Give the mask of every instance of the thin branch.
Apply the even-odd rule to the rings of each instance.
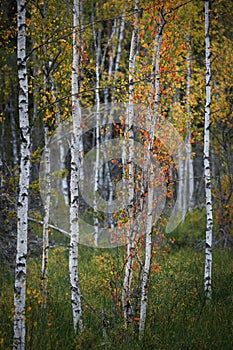
[[[69,233],[66,231],[62,229],[57,226],[50,224],[49,223],[49,228],[53,229],[63,234],[68,237],[70,237],[70,233]],[[28,220],[32,222],[38,223],[38,224],[42,225],[45,223],[41,220],[38,220],[34,218],[30,217],[28,217]]]

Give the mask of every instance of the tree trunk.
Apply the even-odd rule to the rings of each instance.
[[[28,109],[28,84],[26,60],[26,4],[25,0],[17,0],[17,9],[18,13],[17,18],[17,25],[18,29],[17,40],[17,59],[18,69],[19,91],[18,101],[19,105],[19,124],[21,137],[20,152],[20,167],[19,190],[17,209],[17,216],[18,220],[17,225],[17,247],[16,258],[15,277],[14,300],[15,311],[14,312],[14,324],[13,347],[14,350],[25,350],[25,308],[26,286],[27,249],[28,223],[28,195],[29,185],[30,163],[30,133]]]
[[[45,185],[44,192],[45,190],[44,213],[43,234],[42,257],[41,279],[42,297],[42,308],[46,308],[47,298],[47,291],[48,269],[49,247],[49,229],[50,207],[51,188],[50,151],[49,138],[49,133],[48,120],[43,121],[44,135],[45,144],[44,153],[44,157],[45,165],[44,163],[45,175]],[[46,104],[49,104],[49,100],[47,97],[50,91],[49,76],[49,69],[51,64],[50,60],[47,66],[46,63],[43,68],[44,74],[44,93]],[[42,24],[44,31],[46,30],[47,10],[47,0],[44,0],[43,13],[42,20]],[[46,45],[43,49],[43,52],[45,59],[48,55]],[[47,40],[47,35],[45,35],[45,40]]]
[[[210,85],[211,79],[211,63],[210,59],[211,53],[211,49],[209,33],[210,24],[209,11],[209,0],[205,0],[205,43],[206,65],[206,100],[205,113],[204,136],[204,169],[205,185],[206,207],[206,237],[205,260],[204,285],[205,295],[207,300],[211,300],[212,288],[212,236],[213,222],[212,203],[211,186],[210,163],[210,123],[211,101],[211,89]]]
[[[133,216],[133,208],[134,186],[134,181],[133,150],[134,143],[132,125],[133,127],[133,120],[134,108],[133,104],[134,94],[134,86],[133,82],[135,70],[136,60],[136,56],[138,40],[137,30],[138,12],[138,5],[139,1],[135,0],[134,15],[134,24],[131,41],[129,60],[129,96],[127,120],[126,136],[128,132],[128,140],[127,138],[129,160],[128,161],[129,166],[128,173],[128,191],[129,213],[129,221]],[[127,254],[127,260],[125,270],[125,274],[123,283],[122,294],[122,304],[124,315],[125,327],[130,319],[131,320],[133,315],[130,294],[131,283],[132,277],[132,267],[134,256],[133,252],[135,244],[135,240],[136,228],[129,225],[128,235]],[[124,143],[122,153],[123,171],[125,171],[125,165],[126,149],[123,149],[127,146]]]
[[[78,95],[79,91],[79,79],[80,49],[79,45],[80,21],[81,14],[80,9],[80,0],[74,0],[73,13],[73,24],[74,28],[73,39],[73,52],[72,75],[72,106],[73,132],[71,146],[71,171],[70,190],[71,194],[70,215],[70,228],[71,234],[70,239],[69,262],[70,279],[71,289],[71,299],[73,314],[73,323],[75,334],[78,326],[81,331],[83,330],[82,311],[80,287],[79,282],[78,265],[79,253],[78,255],[79,235],[79,223],[78,219],[79,211],[79,176],[81,160],[81,154],[79,149],[80,145],[81,129],[81,109]]]
[[[194,181],[193,164],[192,155],[192,147],[190,142],[191,138],[191,134],[190,130],[191,122],[190,99],[191,74],[191,59],[190,36],[188,36],[187,41],[187,75],[186,94],[187,102],[186,100],[187,116],[187,121],[186,125],[187,133],[185,141],[186,152],[186,156],[184,170],[185,171],[184,176],[184,191],[183,196],[184,196],[182,212],[182,220],[184,220],[187,211],[193,209],[193,203]]]
[[[49,129],[47,125],[44,125],[44,132],[45,144],[44,155],[45,163],[44,167],[45,171],[45,195],[44,208],[45,214],[44,212],[43,229],[43,235],[42,258],[42,267],[41,271],[42,291],[43,298],[42,303],[42,307],[45,308],[47,300],[47,289],[48,271],[48,267],[49,245],[49,228],[50,208],[51,186],[50,162],[50,156],[49,133]]]
[[[125,9],[124,7],[121,18],[121,22],[119,36],[118,46],[117,47],[117,51],[115,63],[115,70],[114,75],[115,73],[115,80],[119,69],[121,54],[122,48],[122,44],[124,36],[125,18]]]
[[[96,197],[99,186],[99,170],[100,148],[100,60],[101,42],[100,44],[101,36],[101,31],[99,22],[98,24],[98,32],[96,33],[94,22],[94,9],[93,7],[92,18],[92,24],[93,30],[94,42],[96,57],[96,81],[95,86],[96,108],[96,126],[95,131],[96,131],[95,135],[96,141],[96,158],[94,168],[94,175],[95,173],[94,182],[94,203],[93,207],[94,211],[94,246],[98,246],[99,227],[99,223],[97,203],[97,197]]]
[[[141,302],[140,312],[139,331],[139,335],[142,336],[144,332],[146,320],[147,304],[147,298],[149,283],[149,276],[151,263],[152,245],[152,229],[153,219],[152,215],[153,209],[154,185],[153,180],[153,169],[150,169],[148,163],[148,177],[150,180],[148,190],[148,199],[147,218],[146,231],[145,235],[146,239],[146,249],[145,260],[142,272],[142,279]],[[152,80],[152,97],[155,89],[155,100],[153,114],[151,124],[150,137],[152,141],[149,142],[148,148],[151,153],[152,149],[155,132],[155,128],[157,119],[157,115],[160,101],[160,55],[162,44],[162,39],[165,22],[164,18],[162,16],[161,21],[155,41],[155,47],[154,45],[155,52],[153,60],[153,70],[154,70]]]

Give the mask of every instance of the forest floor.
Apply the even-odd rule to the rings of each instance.
[[[121,284],[124,273],[124,247],[116,249],[97,250],[89,247],[80,247],[80,283],[83,296],[83,318],[85,331],[75,337],[73,336],[68,267],[68,249],[64,247],[56,247],[50,250],[48,290],[46,308],[41,308],[42,296],[40,274],[41,258],[28,258],[27,306],[26,318],[27,332],[26,350],[79,350],[93,349],[168,350],[200,350],[204,349],[213,350],[231,350],[233,346],[233,268],[232,251],[227,249],[215,248],[213,252],[213,291],[211,303],[205,303],[203,289],[204,257],[204,251],[196,248],[192,243],[199,238],[193,233],[199,231],[203,238],[203,229],[204,221],[195,216],[189,216],[183,225],[174,234],[176,241],[172,244],[167,244],[157,250],[152,269],[148,299],[148,307],[146,331],[144,337],[139,340],[138,335],[139,313],[138,283],[139,269],[135,262],[132,286],[132,299],[135,306],[135,313],[131,323],[125,328],[123,321],[122,309],[120,301],[121,296]],[[12,348],[13,314],[13,286],[14,280],[13,271],[3,264],[0,268],[0,349],[8,350]],[[106,308],[107,321],[106,325],[106,337],[103,337],[102,316],[102,307]]]

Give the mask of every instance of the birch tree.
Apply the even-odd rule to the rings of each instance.
[[[74,331],[76,334],[78,326],[81,331],[83,330],[82,311],[80,287],[79,282],[78,265],[79,253],[78,249],[79,241],[79,223],[78,219],[79,211],[79,173],[81,162],[80,142],[81,130],[81,109],[78,95],[79,91],[79,75],[80,53],[79,41],[80,31],[81,4],[81,0],[74,0],[73,7],[73,51],[72,74],[72,108],[73,132],[71,146],[71,167],[70,190],[71,197],[70,212],[70,239],[69,262],[70,279],[71,289],[71,299],[73,315],[73,321]]]
[[[186,110],[187,118],[185,130],[186,130],[185,143],[185,159],[182,155],[182,147],[180,148],[179,165],[178,169],[179,181],[177,200],[179,206],[179,210],[182,216],[182,222],[185,219],[187,211],[192,208],[192,200],[194,188],[192,153],[191,138],[191,121],[190,98],[191,74],[191,56],[190,39],[190,35],[186,38],[187,58],[187,67],[186,90]]]
[[[17,209],[17,246],[16,259],[15,276],[14,299],[14,304],[15,308],[14,315],[14,324],[13,347],[14,350],[25,350],[25,308],[26,286],[27,249],[28,223],[28,196],[29,184],[30,162],[30,133],[28,109],[28,83],[26,59],[26,0],[17,0],[17,26],[18,30],[17,37],[17,60],[18,70],[19,92],[18,98],[19,116],[19,125],[21,137],[20,150],[20,168],[19,189]]]
[[[205,186],[206,208],[206,237],[205,260],[204,283],[205,296],[207,300],[211,300],[212,286],[212,236],[213,222],[212,203],[211,186],[210,163],[210,124],[211,102],[211,63],[210,59],[211,55],[210,30],[210,21],[209,10],[210,0],[205,0],[205,46],[206,68],[206,99],[205,112],[204,135],[204,168]]]
[[[146,238],[146,245],[145,260],[142,272],[142,282],[140,315],[139,328],[140,337],[143,333],[145,328],[147,307],[147,298],[149,278],[150,268],[151,264],[152,244],[152,233],[153,215],[152,217],[153,209],[154,190],[153,175],[153,169],[150,169],[149,164],[148,165],[149,177],[150,181],[148,191],[148,197],[147,218],[145,238]],[[149,151],[152,151],[154,137],[155,135],[155,128],[157,119],[157,115],[160,101],[160,55],[162,44],[162,40],[165,21],[163,12],[163,8],[161,11],[161,17],[160,24],[158,29],[158,33],[155,39],[154,50],[154,55],[152,64],[153,68],[152,80],[151,95],[155,92],[155,96],[154,107],[151,123],[151,128],[150,133],[152,141],[149,142],[148,147]]]
[[[114,42],[112,43],[114,36],[118,37],[119,28],[117,26],[117,21],[115,17],[111,33],[109,37],[102,57],[101,68],[101,74],[103,70],[107,52],[109,48],[109,58],[108,75],[107,79],[108,85],[104,89],[104,101],[105,111],[102,125],[106,125],[107,121],[108,110],[109,96],[110,89],[109,88],[110,80],[111,82],[114,66],[114,61],[116,46]],[[103,147],[103,153],[105,161],[104,169],[102,167],[102,184],[105,193],[109,192],[108,195],[108,205],[111,206],[113,199],[114,188],[110,173],[110,168],[109,164],[107,160],[107,151],[105,145],[104,147],[104,142],[110,139],[111,135],[111,131],[106,130],[101,136],[101,139]],[[108,219],[108,223],[109,227],[114,228],[113,219],[113,215],[111,214]],[[113,96],[111,96],[111,104],[113,107]],[[111,109],[109,113],[112,113]]]
[[[99,180],[99,171],[98,166],[99,168],[100,150],[100,92],[99,94],[100,88],[100,65],[101,43],[100,44],[101,37],[101,32],[100,23],[98,23],[98,29],[96,34],[94,23],[94,8],[92,14],[92,26],[93,30],[94,44],[96,56],[96,65],[95,69],[96,75],[95,92],[96,104],[96,136],[95,134],[96,142],[96,157],[94,169],[94,175],[95,173],[94,182],[94,207],[93,205],[94,211],[94,243],[96,247],[98,245],[99,227],[99,222],[97,208],[97,200],[96,195],[98,190]],[[97,12],[99,9],[97,5]]]
[[[49,247],[49,228],[50,206],[51,183],[50,168],[50,151],[49,138],[50,140],[49,129],[45,123],[44,127],[45,149],[44,148],[45,170],[45,191],[44,212],[45,210],[43,225],[43,235],[42,258],[42,265],[41,274],[42,286],[43,298],[42,307],[46,307],[47,286],[48,272]]]
[[[124,6],[123,11],[121,17],[121,21],[119,35],[119,39],[117,47],[117,51],[115,63],[115,70],[114,74],[115,80],[119,69],[120,62],[122,49],[122,44],[124,36],[125,20],[125,8]]]
[[[44,164],[45,172],[45,191],[44,212],[43,235],[42,258],[41,281],[42,279],[42,295],[43,293],[42,307],[45,308],[47,300],[47,290],[48,270],[49,248],[49,228],[50,208],[51,182],[50,167],[51,169],[50,162],[50,148],[49,141],[50,137],[49,132],[49,128],[47,118],[44,118],[44,133],[45,145],[44,152],[45,166]],[[49,67],[51,63],[50,61],[46,70],[46,64],[44,70],[44,90],[45,94],[49,91]],[[44,23],[46,19],[47,13],[47,0],[45,0],[43,6],[43,22],[44,31],[46,31],[46,23]],[[47,51],[45,45],[44,51],[44,55],[46,58]]]
[[[184,190],[185,199],[184,197],[185,204],[183,210],[183,215],[182,219],[184,220],[184,218],[186,211],[192,209],[193,205],[194,178],[193,166],[192,155],[192,147],[190,142],[191,140],[191,130],[190,132],[191,124],[191,120],[190,99],[191,77],[191,49],[190,45],[191,37],[190,34],[187,38],[187,75],[186,90],[186,94],[187,102],[186,100],[187,116],[188,119],[186,125],[187,133],[185,141],[186,150],[185,169],[184,186],[185,192]]]
[[[129,151],[128,149],[129,159],[128,161],[129,165],[128,173],[129,183],[128,189],[129,213],[129,220],[132,219],[133,213],[134,182],[134,178],[133,174],[134,170],[133,163],[133,132],[132,128],[133,124],[133,113],[134,85],[133,81],[135,72],[136,62],[136,58],[138,42],[138,32],[137,28],[138,16],[138,8],[139,0],[135,0],[134,13],[134,24],[132,33],[130,50],[129,61],[129,94],[128,109],[127,118],[129,139],[128,141]],[[125,269],[125,273],[122,290],[122,306],[123,308],[125,325],[127,325],[127,321],[132,317],[132,307],[130,297],[130,289],[132,277],[133,252],[135,244],[135,239],[136,229],[130,225],[128,233],[127,256],[126,264]],[[125,165],[125,158],[126,156],[124,148],[122,154],[123,168],[123,172]],[[123,149],[124,147],[127,145],[123,145]]]

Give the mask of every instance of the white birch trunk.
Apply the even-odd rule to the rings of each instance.
[[[59,152],[60,158],[59,156],[59,161],[61,166],[61,170],[64,171],[66,170],[66,165],[65,161],[67,160],[65,158],[66,156],[63,141],[59,136],[57,141]],[[65,204],[68,208],[69,204],[68,183],[67,177],[63,177],[61,181],[62,192]],[[61,116],[59,103],[56,103],[57,115],[57,119],[58,121],[57,132],[59,129],[61,133],[62,131],[62,118]],[[52,90],[57,101],[58,97],[57,88],[53,77],[51,77],[52,83]],[[57,186],[60,186],[59,182]],[[58,200],[58,198],[55,199]]]
[[[210,163],[210,123],[211,101],[211,89],[210,85],[211,79],[211,63],[210,59],[211,55],[211,47],[209,33],[210,24],[209,13],[209,0],[205,0],[205,42],[206,64],[206,100],[205,113],[204,136],[204,170],[205,184],[206,206],[206,237],[205,260],[204,283],[205,296],[207,300],[211,300],[212,286],[212,236],[213,222],[212,203],[211,186]]]
[[[81,154],[79,150],[81,131],[81,109],[78,95],[79,91],[79,83],[78,79],[79,75],[79,45],[80,15],[81,17],[80,8],[80,0],[74,0],[73,13],[73,24],[74,28],[73,39],[73,52],[72,75],[72,107],[73,129],[73,135],[71,145],[71,173],[70,190],[71,194],[70,215],[70,239],[69,262],[70,279],[71,289],[71,299],[73,315],[73,327],[76,334],[78,326],[81,331],[83,330],[82,311],[80,287],[79,282],[78,265],[79,225],[78,217],[79,205],[79,175],[81,160]]]
[[[178,174],[178,179],[179,179],[177,196],[178,210],[180,214],[181,212],[182,218],[183,219],[184,219],[186,211],[185,206],[185,201],[186,201],[185,197],[185,193],[184,189],[185,189],[184,185],[185,179],[185,159],[183,159],[182,154],[182,148],[180,145],[179,150],[179,155]]]
[[[14,299],[14,304],[15,308],[14,315],[14,324],[13,347],[14,350],[25,350],[25,308],[26,286],[27,249],[28,221],[28,194],[29,186],[30,164],[30,133],[28,109],[28,84],[26,60],[26,4],[25,0],[17,0],[17,9],[18,13],[17,18],[17,25],[18,29],[17,40],[17,58],[18,70],[19,92],[18,100],[19,106],[19,124],[21,136],[20,153],[20,167],[19,190],[17,209],[17,216],[18,220],[17,225],[17,246],[16,259],[15,276]]]
[[[65,153],[64,146],[62,140],[59,139],[58,141],[58,145],[60,157],[61,170],[64,171],[66,170],[65,157],[66,156]],[[65,204],[68,208],[69,203],[68,186],[68,182],[66,177],[65,177],[63,178],[62,179],[62,192]],[[62,129],[60,125],[59,124],[59,128]]]
[[[139,332],[139,336],[142,336],[144,332],[146,320],[147,306],[147,298],[149,283],[149,278],[151,262],[152,246],[152,240],[153,208],[154,186],[153,169],[149,169],[149,163],[148,165],[149,177],[150,181],[148,191],[148,199],[147,218],[147,222],[145,235],[146,239],[146,249],[145,260],[142,273],[142,278],[141,301],[140,309]],[[165,23],[164,19],[162,17],[160,27],[159,25],[158,35],[156,36],[154,50],[155,48],[155,54],[153,60],[154,77],[155,81],[152,81],[152,93],[155,88],[155,101],[152,120],[151,121],[151,128],[150,132],[152,141],[148,144],[149,151],[152,151],[152,144],[154,137],[156,123],[157,119],[157,115],[160,101],[160,54],[162,45],[162,41],[163,31]]]
[[[185,141],[186,151],[186,156],[184,170],[184,192],[183,196],[184,196],[183,202],[182,213],[182,220],[184,221],[187,211],[189,211],[193,209],[193,203],[194,183],[194,173],[192,155],[192,147],[190,142],[191,138],[191,133],[189,130]]]
[[[103,184],[105,193],[109,191],[108,201],[108,205],[111,206],[113,200],[114,188],[111,177],[109,164],[107,160],[107,155],[106,148],[103,142],[111,139],[111,130],[110,132],[106,130],[104,134],[101,138],[103,143],[102,142],[103,151],[105,162],[105,166],[103,170],[102,175],[104,175]],[[111,79],[114,66],[114,59],[116,47],[113,43],[110,48],[109,57],[108,80],[108,84]],[[103,68],[104,64],[104,60],[103,60],[106,56],[106,50],[109,46],[115,35],[118,37],[117,20],[115,19],[111,34],[111,35],[106,46],[101,65]],[[109,86],[106,86],[104,90],[104,97],[105,111],[104,116],[103,125],[106,125],[108,112],[109,96]],[[108,222],[109,227],[114,228],[113,216],[112,213],[109,217]]]
[[[188,210],[192,210],[193,208],[193,203],[194,183],[194,172],[192,154],[192,147],[190,142],[191,138],[190,126],[191,122],[190,98],[191,78],[191,49],[192,48],[188,47],[187,66],[187,105],[188,125],[188,146],[187,150],[188,164],[189,191],[188,196],[189,197],[188,202],[189,203]],[[188,40],[190,41],[190,37]]]
[[[136,27],[138,19],[138,6],[139,0],[135,0],[134,15],[134,24],[131,41],[129,60],[129,99],[128,106],[127,121],[128,125],[126,129],[129,135],[128,138],[129,167],[128,174],[128,188],[129,216],[129,220],[132,218],[133,214],[134,181],[134,168],[133,163],[134,159],[133,148],[134,144],[132,127],[133,125],[133,109],[134,87],[133,81],[134,77],[136,60],[137,44],[138,40],[137,35],[137,27]],[[127,259],[125,269],[125,274],[123,283],[122,294],[122,304],[124,316],[125,326],[127,326],[127,322],[132,319],[133,315],[132,307],[130,297],[130,292],[132,276],[132,264],[133,266],[135,239],[136,229],[130,226],[128,233],[127,255]],[[126,155],[125,145],[123,145],[122,155],[123,171],[124,169],[126,163],[124,158]]]
[[[94,10],[93,8],[92,19],[92,23],[94,40],[94,44],[96,52],[96,82],[95,86],[96,108],[96,135],[95,133],[96,141],[96,158],[94,168],[94,172],[95,176],[94,181],[94,203],[93,207],[94,211],[94,245],[98,247],[99,225],[99,219],[97,215],[98,211],[97,204],[97,193],[99,185],[99,172],[100,148],[100,96],[99,92],[100,88],[100,54],[101,46],[100,48],[101,31],[98,23],[98,32],[96,36],[96,31],[94,25]]]
[[[186,156],[184,170],[184,196],[182,212],[182,219],[184,222],[185,216],[187,211],[192,209],[193,205],[194,178],[193,164],[192,155],[192,147],[190,142],[191,138],[190,126],[191,122],[190,99],[191,74],[191,63],[190,40],[190,35],[187,39],[187,76],[186,93],[187,103],[186,101],[187,111],[187,135],[185,141],[186,152]]]
[[[47,288],[48,272],[49,238],[49,229],[50,207],[51,186],[50,163],[50,156],[49,133],[49,128],[47,122],[44,122],[44,136],[45,144],[44,153],[45,157],[44,158],[45,162],[44,166],[45,170],[45,186],[44,190],[45,192],[44,211],[43,234],[42,257],[41,279],[42,297],[42,305],[41,303],[42,308],[46,308],[47,298]],[[46,97],[46,95],[49,89],[49,68],[52,62],[48,62],[48,67],[45,67],[44,72],[44,93]],[[44,0],[43,9],[43,27],[45,30],[47,15],[47,0]],[[45,46],[44,51],[44,56],[47,57],[47,50]]]
[[[191,138],[190,126],[191,124],[190,99],[191,73],[191,64],[190,41],[190,36],[185,40],[187,40],[187,70],[186,93],[186,106],[187,116],[186,127],[185,148],[185,159],[182,155],[182,147],[180,147],[179,152],[178,177],[179,178],[177,199],[178,207],[178,211],[181,216],[183,222],[186,216],[187,211],[190,210],[193,206],[194,179],[193,165],[192,156],[192,147],[190,142]]]
[[[117,46],[115,63],[114,72],[114,81],[116,85],[117,75],[119,68],[120,63],[122,48],[122,44],[124,37],[125,19],[125,8],[124,8],[122,13],[120,26],[118,42]],[[116,89],[114,85],[113,92],[111,97],[111,101],[112,105],[114,103],[115,95],[115,91]],[[118,36],[118,33],[117,34]]]
[[[101,65],[101,72],[102,72],[104,65],[105,60],[107,51],[107,49],[109,46],[114,37],[115,33],[116,33],[117,36],[117,22],[115,18],[113,27],[110,38],[109,38],[103,54]],[[115,46],[113,43],[110,47],[109,58],[108,77],[108,83],[109,83],[112,76],[112,73],[114,64]],[[106,86],[104,89],[104,101],[106,108],[109,101],[109,86]],[[104,120],[103,125],[105,125],[105,121]],[[106,115],[105,118],[106,120]]]
[[[119,37],[119,41],[118,42],[116,58],[115,63],[115,70],[114,75],[115,73],[115,80],[119,69],[121,54],[122,48],[122,44],[124,36],[125,18],[125,8],[124,8],[122,13],[121,22]]]
[[[69,205],[69,189],[67,176],[63,175],[62,179],[58,178],[57,181],[57,188],[61,188],[63,199],[66,207],[70,206]],[[60,137],[58,137],[57,142],[57,147],[59,154],[59,158],[60,170],[65,174],[66,172],[66,158],[64,142]],[[58,119],[59,123],[57,129],[58,135],[60,131],[62,134],[62,124],[61,126],[62,121],[60,116],[60,112],[58,112]],[[58,208],[58,203],[59,199],[57,195],[55,201],[55,208]],[[57,209],[56,211],[56,222],[58,219],[57,215],[58,215]],[[57,109],[59,109],[59,106],[57,106]]]
[[[41,278],[42,282],[42,294],[43,298],[42,303],[42,307],[45,308],[47,300],[47,287],[48,273],[49,239],[49,226],[50,208],[51,186],[50,163],[50,155],[49,134],[49,130],[48,126],[44,125],[44,129],[45,147],[44,152],[45,166],[44,164],[45,172],[45,194],[44,209],[43,232],[42,260]]]

